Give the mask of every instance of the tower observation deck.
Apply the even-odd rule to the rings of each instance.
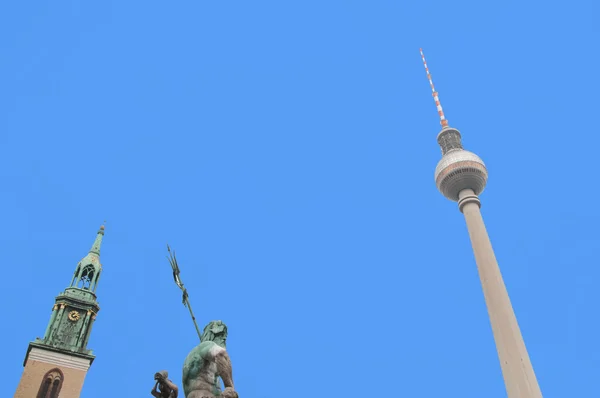
[[[472,189],[475,195],[479,195],[485,188],[488,176],[487,170],[484,163],[478,156],[471,152],[463,149],[461,141],[461,135],[458,130],[450,127],[444,127],[438,135],[437,139],[442,151],[442,158],[439,162],[435,170],[435,179],[438,190],[447,198],[453,201],[459,201],[459,196],[460,192],[466,189]]]

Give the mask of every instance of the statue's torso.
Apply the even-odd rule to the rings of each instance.
[[[183,372],[183,388],[186,397],[191,397],[190,393],[193,391],[202,391],[209,392],[214,396],[220,395],[220,388],[218,387],[217,368],[216,362],[211,357],[210,352],[216,348],[217,344],[211,341],[206,341],[195,347],[188,355],[184,363]]]

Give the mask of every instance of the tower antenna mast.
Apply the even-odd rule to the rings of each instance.
[[[420,48],[420,52],[430,85],[432,90],[432,94],[437,108],[440,119],[440,123],[443,128],[448,127],[448,123],[445,117],[439,98],[438,94],[435,89],[430,72],[429,72],[428,68],[422,48]]]
[[[182,290],[183,294],[183,304],[188,308],[194,324],[196,330],[199,338],[201,339],[201,333],[197,324],[196,319],[193,313],[188,294],[186,289],[180,278],[180,272],[178,264],[175,256],[175,252],[171,250],[169,245],[167,243],[167,247],[169,254],[168,258],[170,263],[173,270],[173,276],[174,280],[178,287]]]

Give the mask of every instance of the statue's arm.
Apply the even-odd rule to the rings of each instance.
[[[151,391],[151,395],[157,398],[160,398],[160,394],[157,389],[158,387],[159,382],[157,381],[154,387]]]
[[[164,383],[171,390],[170,397],[171,398],[177,398],[178,396],[178,387],[170,380],[165,380]]]
[[[234,385],[232,371],[232,367],[229,355],[225,349],[219,346],[214,346],[210,351],[211,354],[216,362],[218,375],[220,376],[223,381],[224,387],[233,389]]]

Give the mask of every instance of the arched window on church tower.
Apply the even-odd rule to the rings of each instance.
[[[95,269],[92,265],[88,265],[84,267],[80,277],[79,282],[77,287],[87,290],[89,290],[92,283],[94,277],[94,273]]]
[[[63,374],[60,369],[56,368],[46,373],[44,377],[38,393],[36,398],[58,398],[63,382],[64,378]]]

